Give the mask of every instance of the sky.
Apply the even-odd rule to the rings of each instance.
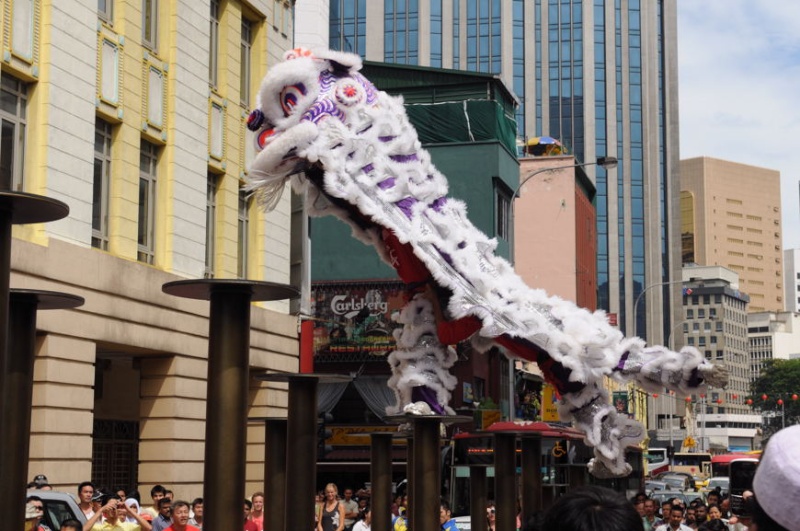
[[[707,156],[777,170],[781,173],[783,247],[800,248],[800,132],[800,0],[678,0],[680,159]]]

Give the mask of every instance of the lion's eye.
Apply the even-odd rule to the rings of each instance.
[[[281,106],[285,117],[291,115],[302,96],[305,96],[307,92],[305,86],[301,83],[285,87],[282,91],[280,97]]]

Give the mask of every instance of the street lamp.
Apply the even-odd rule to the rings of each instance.
[[[530,173],[520,180],[519,184],[513,192],[511,196],[512,200],[511,207],[511,231],[512,229],[511,239],[512,259],[515,261],[515,202],[516,197],[523,186],[534,177],[543,173],[553,172],[561,170],[596,165],[606,169],[615,168],[618,164],[618,158],[611,156],[597,157],[595,162],[576,163],[571,165],[566,165],[553,167],[541,168]]]
[[[638,305],[640,300],[645,293],[650,289],[655,287],[671,285],[685,282],[681,279],[664,282],[659,282],[651,284],[645,287],[638,295],[635,300],[634,305],[633,311],[634,323],[633,322],[634,330],[634,336],[638,336]],[[695,281],[700,279],[693,277],[688,280],[691,281]]]

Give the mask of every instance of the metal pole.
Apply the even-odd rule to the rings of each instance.
[[[542,510],[541,490],[542,486],[541,463],[541,437],[522,437],[521,445],[522,473],[522,501],[523,519],[521,523],[524,528],[529,519],[535,514]]]
[[[487,508],[487,485],[486,481],[487,473],[485,466],[470,466],[470,499],[471,531],[487,531],[488,525],[485,509]]]
[[[495,433],[494,437],[495,445],[494,451],[495,475],[495,492],[497,512],[496,517],[496,526],[498,530],[512,530],[516,528],[516,434],[500,433]]]
[[[0,201],[0,371],[4,366],[8,350],[10,275],[10,264],[12,229],[12,215],[11,206],[4,201]],[[0,419],[0,434],[9,425]],[[0,396],[2,396],[4,382],[0,377]],[[15,508],[16,513],[22,511]]]
[[[25,521],[24,512],[26,489],[29,455],[31,413],[36,337],[36,324],[37,310],[71,308],[84,304],[81,297],[61,293],[35,290],[10,290],[8,349],[2,373],[3,384],[0,405],[5,426],[0,441],[0,477],[4,478],[5,494],[0,497],[0,508],[5,511],[6,526],[10,529],[23,529]]]
[[[410,506],[412,526],[415,531],[440,531],[441,527],[439,520],[441,479],[440,478],[441,459],[440,452],[440,420],[436,418],[431,419],[423,416],[413,418],[414,440],[413,453],[414,485],[411,493]]]
[[[0,454],[0,475],[3,479],[5,495],[0,496],[0,506],[4,512],[7,529],[23,529],[25,524],[24,512],[18,508],[25,506],[29,451],[36,321],[36,312],[37,306],[35,298],[17,299],[12,295],[10,299],[14,311],[10,311],[8,346],[6,357],[2,400],[3,438],[3,450]]]
[[[210,308],[206,418],[206,437],[204,479],[204,527],[211,529],[234,529],[241,527],[246,473],[245,467],[248,382],[251,290],[247,287],[227,287],[227,289],[212,289],[210,296]]]
[[[268,419],[265,423],[265,455],[264,472],[265,482],[264,486],[265,502],[264,528],[270,530],[285,531],[286,485],[287,428],[287,419]]]
[[[515,417],[515,366],[514,368],[515,361],[509,356],[507,356],[508,366],[509,367],[508,372],[509,383],[508,396],[509,405],[508,416],[508,421],[514,421]]]
[[[371,486],[372,520],[371,529],[378,531],[389,531],[391,527],[391,495],[392,439],[392,433],[372,433],[371,438]]]
[[[287,531],[313,530],[314,521],[317,449],[316,440],[316,404],[318,379],[305,377],[307,378],[292,378],[289,382],[289,397],[287,458],[287,471],[286,492],[292,498],[287,497],[285,506]]]

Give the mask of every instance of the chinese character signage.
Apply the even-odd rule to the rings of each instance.
[[[392,331],[400,326],[391,319],[392,313],[399,311],[405,303],[403,287],[400,282],[372,282],[368,283],[317,283],[312,286],[312,312],[315,318],[314,335],[314,356],[334,357],[338,354],[349,353],[366,353],[377,356],[385,356],[396,347]]]

